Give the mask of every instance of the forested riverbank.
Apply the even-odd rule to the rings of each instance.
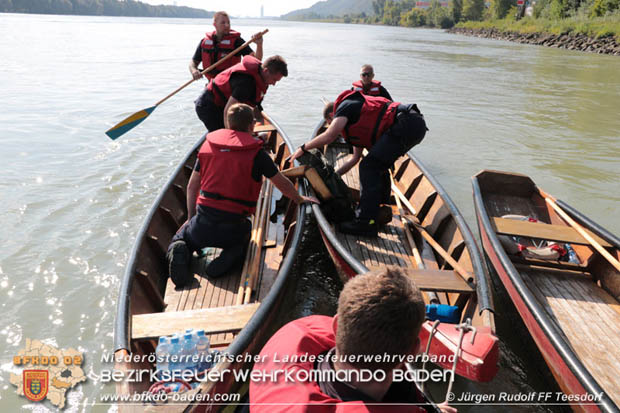
[[[47,14],[70,15],[120,16],[143,17],[165,17],[188,18],[208,18],[213,16],[213,12],[183,6],[151,5],[138,1],[128,0],[124,1],[112,0],[0,0],[0,12],[11,13]]]
[[[608,54],[620,54],[620,0],[549,0],[525,1],[520,8],[515,7],[513,0],[491,0],[489,4],[482,0],[432,0],[422,7],[415,0],[373,0],[373,14],[353,13],[335,16],[298,15],[297,19],[308,20],[413,27],[434,27],[448,29],[454,33],[507,40],[525,43]]]

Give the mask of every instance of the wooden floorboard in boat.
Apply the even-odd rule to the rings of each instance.
[[[536,268],[521,271],[527,284],[550,316],[560,328],[566,339],[582,362],[600,385],[616,403],[620,403],[620,377],[617,373],[620,368],[620,315],[607,304],[612,297],[602,297],[608,293],[598,287],[589,277],[574,272],[552,271]]]
[[[396,265],[406,267],[414,267],[408,254],[403,245],[407,242],[399,217],[394,216],[391,223],[383,227],[379,232],[378,237],[366,237],[344,234],[336,231],[337,237],[346,248],[350,251],[352,255],[369,268],[373,268],[382,267],[386,265]],[[337,150],[331,149],[327,154],[328,159],[335,169],[338,169],[350,154],[345,149]],[[360,189],[358,164],[342,177],[344,181],[350,188]]]

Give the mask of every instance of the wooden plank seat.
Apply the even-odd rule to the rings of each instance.
[[[277,131],[277,128],[270,124],[264,125],[259,125],[257,124],[254,129],[254,132],[258,133],[263,132],[268,132]]]
[[[165,312],[136,315],[132,316],[132,340],[156,339],[161,336],[167,336],[190,328],[197,329],[204,329],[207,335],[216,333],[237,331],[243,328],[257,309],[260,303],[252,303],[250,304],[173,312]]]
[[[590,245],[588,241],[584,238],[574,229],[568,226],[550,224],[517,220],[505,218],[493,217],[492,220],[497,233],[507,235],[520,236],[555,241],[585,245]],[[611,247],[610,244],[590,231],[586,230],[595,240],[605,247]]]
[[[469,294],[474,293],[474,289],[461,277],[455,272],[451,270],[425,269],[415,269],[412,277],[419,289],[423,291],[445,292],[462,293]]]

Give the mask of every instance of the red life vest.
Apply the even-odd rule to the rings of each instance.
[[[352,83],[354,92],[355,91],[359,91],[366,95],[377,96],[381,95],[380,94],[380,89],[381,83],[382,82],[373,80],[369,88],[368,92],[364,92],[364,88],[361,81],[359,80]]]
[[[235,44],[237,39],[240,38],[240,33],[232,30],[216,43],[216,31],[209,33],[207,33],[201,44],[202,64],[203,70],[207,68],[214,63],[218,61],[235,49]],[[233,56],[213,70],[209,73],[205,73],[205,77],[212,79],[219,73],[242,61],[240,56]]]
[[[358,91],[347,90],[341,93],[337,98],[334,104],[334,117],[338,107],[341,102],[355,94],[358,94],[363,97],[364,101],[359,119],[356,123],[351,124],[347,124],[342,133],[346,141],[355,146],[367,148],[371,148],[379,137],[394,123],[396,112],[396,108],[401,104],[379,96],[367,96]]]
[[[284,371],[293,373],[293,377],[305,377],[305,374],[296,372],[303,370],[314,370],[315,360],[310,360],[335,347],[335,337],[332,327],[333,317],[314,315],[295,320],[282,327],[264,346],[259,357],[260,361],[254,364],[253,371],[259,370],[267,374],[279,372],[276,380],[250,380],[250,413],[262,413],[293,412],[348,413],[367,412],[378,413],[399,411],[400,412],[427,412],[421,406],[411,405],[387,404],[383,405],[367,404],[362,401],[343,401],[324,394],[317,383],[311,380],[297,381],[287,380]],[[423,398],[418,391],[417,398],[423,404]],[[286,358],[299,358],[293,361],[282,361]],[[307,361],[298,361],[305,356]],[[313,403],[305,406],[304,403]]]
[[[242,73],[252,75],[256,83],[255,102],[242,102],[254,107],[261,103],[268,87],[261,75],[261,61],[252,56],[248,55],[243,58],[241,62],[231,67],[218,75],[208,84],[207,89],[212,92],[214,98],[214,102],[217,106],[224,107],[232,93],[230,82],[230,78],[233,73]]]
[[[248,215],[254,213],[262,182],[256,182],[252,177],[252,170],[255,156],[263,145],[262,141],[253,137],[250,133],[236,131],[228,129],[221,129],[208,134],[198,154],[200,165],[200,193],[197,204],[239,214]]]

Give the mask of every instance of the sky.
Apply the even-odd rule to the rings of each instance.
[[[154,5],[164,4],[169,5],[185,6],[204,9],[211,11],[217,11],[222,10],[227,11],[230,15],[240,17],[260,17],[260,11],[261,5],[264,6],[264,16],[279,16],[294,10],[306,8],[318,2],[320,0],[140,0],[146,3]]]

